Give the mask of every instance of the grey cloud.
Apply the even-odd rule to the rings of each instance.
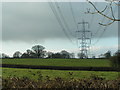
[[[48,3],[42,3],[44,2],[38,3],[14,3],[10,2],[12,3],[3,3],[2,12],[2,33],[3,41],[15,40],[16,41],[26,41],[24,42],[35,40],[37,39],[42,40],[58,38],[62,38],[66,39],[66,37],[60,26],[57,21],[53,13],[50,8]],[[76,19],[77,22],[81,22],[84,17],[84,20],[90,22],[91,27],[89,28],[93,33],[94,34],[99,27],[98,23],[101,21],[102,17],[98,15],[94,15],[93,23],[91,25],[91,23],[93,16],[91,15],[85,15],[84,13],[87,7],[89,7],[87,3],[86,5],[85,3],[84,8],[81,3],[72,3]],[[73,20],[69,5],[68,3],[59,3],[60,6],[65,19],[69,27],[71,34],[72,32],[74,36],[77,29],[73,21]],[[108,37],[116,37],[117,33],[117,24],[115,23],[107,28],[107,32],[103,35],[103,38]],[[95,38],[99,37],[100,33],[102,33],[102,32],[104,28],[101,25],[100,29],[101,28],[98,34]],[[68,30],[67,31],[67,32],[71,38],[72,38]],[[82,29],[80,25],[79,24],[79,29]],[[106,22],[106,20],[103,21]],[[108,31],[109,29],[109,33]],[[102,4],[101,5],[102,7]]]

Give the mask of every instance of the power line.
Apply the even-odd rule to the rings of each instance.
[[[103,25],[99,25],[99,26],[96,32],[95,32],[93,37],[95,37],[98,33],[100,30],[102,26]],[[104,16],[101,22],[102,24],[104,22],[105,18]],[[107,10],[105,13],[108,14]],[[107,9],[108,10],[111,8]]]
[[[62,23],[61,19],[60,19],[58,14],[52,3],[53,2],[48,1],[50,7],[57,20],[63,31],[66,36],[72,44],[74,44],[67,33],[65,29],[63,24]]]
[[[79,31],[78,24],[75,18],[75,16],[73,8],[71,1],[72,0],[69,0],[69,4],[71,12],[75,26],[76,26],[78,31]],[[76,38],[76,42],[78,49],[79,47],[79,42]],[[76,35],[75,34],[75,36],[76,36]]]
[[[78,31],[78,25],[76,21],[73,9],[71,2],[69,2],[69,4],[72,15],[75,25],[77,28]],[[70,1],[71,1],[72,0],[70,0]]]
[[[100,40],[105,32],[107,30],[108,26],[106,26],[101,34],[97,40],[97,41],[92,44],[93,45],[97,44]],[[116,9],[117,8],[114,8],[114,14]],[[109,19],[107,23],[111,22],[110,21]]]
[[[90,26],[92,26],[94,19],[95,15],[93,13],[90,21]],[[95,8],[93,11],[95,12]],[[95,1],[96,5],[98,4],[96,3]]]
[[[97,40],[92,44],[90,45],[93,46],[98,43],[104,34],[108,27],[107,25],[102,32]],[[98,29],[95,33],[94,38],[95,36],[96,35],[97,35],[99,30],[101,29],[100,26],[103,26],[101,25],[100,24]],[[109,10],[110,12],[110,8],[110,7],[106,10],[105,14],[108,14],[109,12],[106,12]],[[105,19],[105,17],[103,17],[102,22],[102,24]],[[116,10],[114,7],[114,13],[115,15],[115,10]],[[109,19],[107,23],[109,23],[110,20]]]
[[[92,46],[98,43],[103,35],[107,28],[106,29],[107,25],[105,28],[96,41],[92,44],[91,43]],[[98,33],[101,29],[102,25],[99,25],[98,29],[97,30],[92,37],[92,38],[96,36],[97,34],[98,36]],[[104,16],[101,22],[102,24],[104,22],[105,18]],[[110,6],[106,11],[105,13],[108,14],[108,12],[106,12],[110,10]],[[107,5],[107,7],[108,7],[108,6]],[[109,21],[110,21],[110,20],[109,19]]]
[[[88,24],[88,28],[89,26],[88,22],[84,22],[84,21],[80,23],[77,23],[75,17],[73,9],[71,2],[69,2],[69,4],[72,15],[75,25],[76,26],[78,31],[77,32],[77,33],[81,33],[81,38],[78,38],[78,40],[77,44],[79,44],[80,48],[79,46],[81,54],[83,54],[83,57],[81,58],[87,58],[88,56],[88,52],[90,49],[90,48],[89,44],[92,44],[91,43],[91,36],[89,39],[87,35],[86,37],[86,33],[91,33],[91,35],[92,35],[91,31],[86,31],[85,29],[85,25],[84,24]],[[79,30],[78,25],[79,24],[83,24],[83,29],[82,31]],[[89,43],[88,42],[89,40]]]
[[[99,26],[97,30],[94,35],[95,37],[97,34],[99,30],[100,32],[100,30],[102,26],[103,25],[99,25]],[[110,6],[107,6],[108,9],[106,10],[105,14],[108,15],[110,10]],[[105,18],[104,16],[101,22],[102,24],[104,22]],[[114,7],[114,12],[115,14],[115,10],[116,10]],[[110,20],[109,19],[109,21],[110,21]]]
[[[74,37],[75,37],[71,32],[69,27],[65,19],[63,14],[62,13],[62,12],[58,4],[58,2],[55,2],[55,4],[59,12],[64,24],[70,34]],[[56,0],[54,0],[54,1],[55,1]]]

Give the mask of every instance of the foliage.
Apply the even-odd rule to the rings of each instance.
[[[47,54],[47,58],[54,58],[52,57],[53,53],[48,51]]]
[[[63,58],[62,54],[58,53],[54,53],[56,54],[52,54],[51,57],[54,58]]]
[[[3,53],[1,55],[0,53],[0,58],[9,58],[9,56],[7,54]]]
[[[46,88],[47,90],[47,88],[51,89],[49,88],[54,89],[52,88],[61,89],[68,90],[81,89],[79,88],[84,89],[82,88],[86,89],[85,88],[87,89],[90,88],[94,89],[92,88],[97,89],[97,88],[102,89],[119,89],[120,87],[119,85],[120,79],[114,80],[105,80],[101,78],[98,77],[97,79],[93,78],[87,79],[76,79],[64,80],[63,78],[57,77],[53,79],[51,79],[47,76],[45,81],[37,80],[39,81],[34,81],[29,79],[25,77],[21,79],[22,78],[16,77],[14,77],[1,80],[3,81],[3,89],[9,89],[9,90],[13,88],[19,89],[22,88],[30,88],[28,89],[32,88],[30,89],[35,88],[33,89],[38,88]]]
[[[40,45],[36,45],[32,47],[32,49],[37,56],[39,58],[43,58],[45,53],[44,50],[46,48]]]
[[[22,53],[18,51],[17,51],[13,54],[13,58],[20,58],[22,55]]]
[[[111,56],[111,51],[108,51],[104,54],[105,58],[110,58]]]
[[[78,53],[77,55],[80,59],[87,58],[87,55],[86,57],[84,53]]]
[[[119,85],[120,79],[116,79],[117,77],[117,72],[104,72],[86,71],[69,71],[51,70],[40,70],[34,69],[36,70],[30,69],[19,69],[7,68],[3,68],[3,79],[2,81],[3,89],[8,89],[9,87],[9,90],[15,88],[58,88],[72,89],[89,88],[100,88],[104,89],[111,88],[115,88],[115,89],[119,88]],[[116,74],[116,78],[113,79],[113,76],[114,78]],[[112,80],[110,78],[111,76]],[[37,77],[36,79],[34,78]],[[106,78],[109,77],[108,79]],[[69,79],[66,79],[67,78]]]
[[[62,50],[61,53],[64,59],[65,58],[70,58],[70,56],[69,52],[65,51],[66,50]]]
[[[109,58],[111,59],[111,62],[112,66],[118,68],[120,71],[120,52],[119,51],[115,53],[113,57]]]
[[[47,52],[48,57],[46,58],[64,58],[62,59],[74,58],[74,56],[75,58],[74,53],[70,53],[64,50],[60,51],[62,52],[53,53],[51,52]]]
[[[74,53],[70,53],[64,50],[63,50],[60,52],[55,53],[51,52],[48,51],[48,52],[44,50],[46,48],[40,45],[36,45],[32,47],[30,51],[30,49],[25,50],[27,51],[22,54],[18,51],[13,54],[13,58],[75,58],[75,57]]]

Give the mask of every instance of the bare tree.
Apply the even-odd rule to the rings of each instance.
[[[44,56],[45,51],[43,50],[46,48],[40,45],[36,45],[32,47],[32,49],[37,56],[39,58],[43,58]]]
[[[70,54],[70,58],[75,58],[75,53],[70,53],[69,56]]]
[[[17,51],[13,54],[13,58],[20,58],[22,55],[22,53],[18,51]]]
[[[3,58],[9,58],[9,56],[7,54],[3,53],[0,55],[2,59]]]
[[[102,23],[98,23],[101,25],[105,26],[110,25],[116,21],[120,21],[120,19],[115,17],[113,10],[113,4],[114,4],[119,7],[120,5],[119,3],[120,1],[118,0],[119,1],[115,0],[106,0],[104,1],[108,2],[109,5],[106,5],[104,9],[100,11],[96,6],[94,3],[89,0],[86,1],[91,4],[95,10],[95,12],[91,12],[90,9],[87,9],[87,12],[84,13],[95,14],[99,14],[108,19],[112,22],[104,24]],[[111,12],[110,11],[111,17],[103,13],[109,8],[110,8],[110,10]],[[108,6],[109,6],[109,7],[108,8]]]
[[[79,53],[77,54],[78,58],[83,59],[83,58],[87,58],[87,55],[86,57],[84,53]]]
[[[60,52],[63,58],[70,58],[70,53],[64,50],[63,50]]]
[[[48,51],[47,54],[48,58],[52,58],[53,53]]]
[[[108,51],[104,54],[105,58],[110,58],[111,56],[111,51]]]
[[[31,55],[32,51],[33,50],[27,49],[26,51],[28,55]]]

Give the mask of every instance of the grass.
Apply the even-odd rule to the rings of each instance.
[[[109,60],[105,59],[2,59],[2,63],[5,64],[14,64],[29,65],[35,65],[50,66],[71,66],[78,67],[76,66],[89,67],[111,67],[110,62]]]
[[[57,87],[58,88],[62,87],[67,88],[74,88],[74,89],[79,86],[79,88],[88,87],[97,88],[101,86],[101,88],[105,87],[106,88],[108,87],[117,88],[117,87],[119,83],[119,76],[118,72],[111,72],[93,71],[71,71],[55,70],[51,70],[31,69],[27,69],[9,68],[0,68],[1,69],[0,72],[2,72],[3,83],[3,87],[6,88],[12,88],[10,87],[16,88],[14,87],[19,88],[28,87],[35,88],[35,86],[43,88],[53,88]],[[75,66],[96,67],[111,67],[110,61],[109,60],[101,59],[103,60],[97,59],[59,59],[3,59],[2,62],[4,64],[15,64],[30,65],[34,65],[53,66],[72,66],[77,67]]]
[[[52,70],[48,70],[32,69],[24,69],[8,68],[2,68],[2,74],[3,78],[12,77],[22,77],[20,78],[25,77],[27,77],[33,80],[42,79],[44,80],[49,77],[52,79],[56,77],[60,77],[66,80],[70,79],[71,78],[76,78],[74,79],[82,78],[80,79],[84,78],[86,79],[91,77],[92,76],[98,76],[104,78],[108,80],[113,80],[117,78],[118,77],[118,73],[116,72],[109,72],[93,71],[68,71]]]
[[[77,79],[78,78],[90,78],[92,76],[99,76],[109,80],[110,78],[110,80],[115,79],[118,77],[118,73],[116,72],[109,72],[93,71],[69,71],[53,70],[48,70],[32,69],[25,69],[9,68],[2,68],[2,72],[3,78],[12,77],[27,77],[31,79],[36,80],[40,78],[45,79],[47,77],[53,78],[58,77],[60,77],[66,79],[70,79],[70,76],[72,79],[72,77]],[[109,60],[105,59],[2,59],[2,63],[5,64],[13,64],[30,65],[34,65],[51,66],[71,66],[78,67],[76,66],[89,67],[111,67],[110,62]],[[73,73],[72,75],[70,74]]]

